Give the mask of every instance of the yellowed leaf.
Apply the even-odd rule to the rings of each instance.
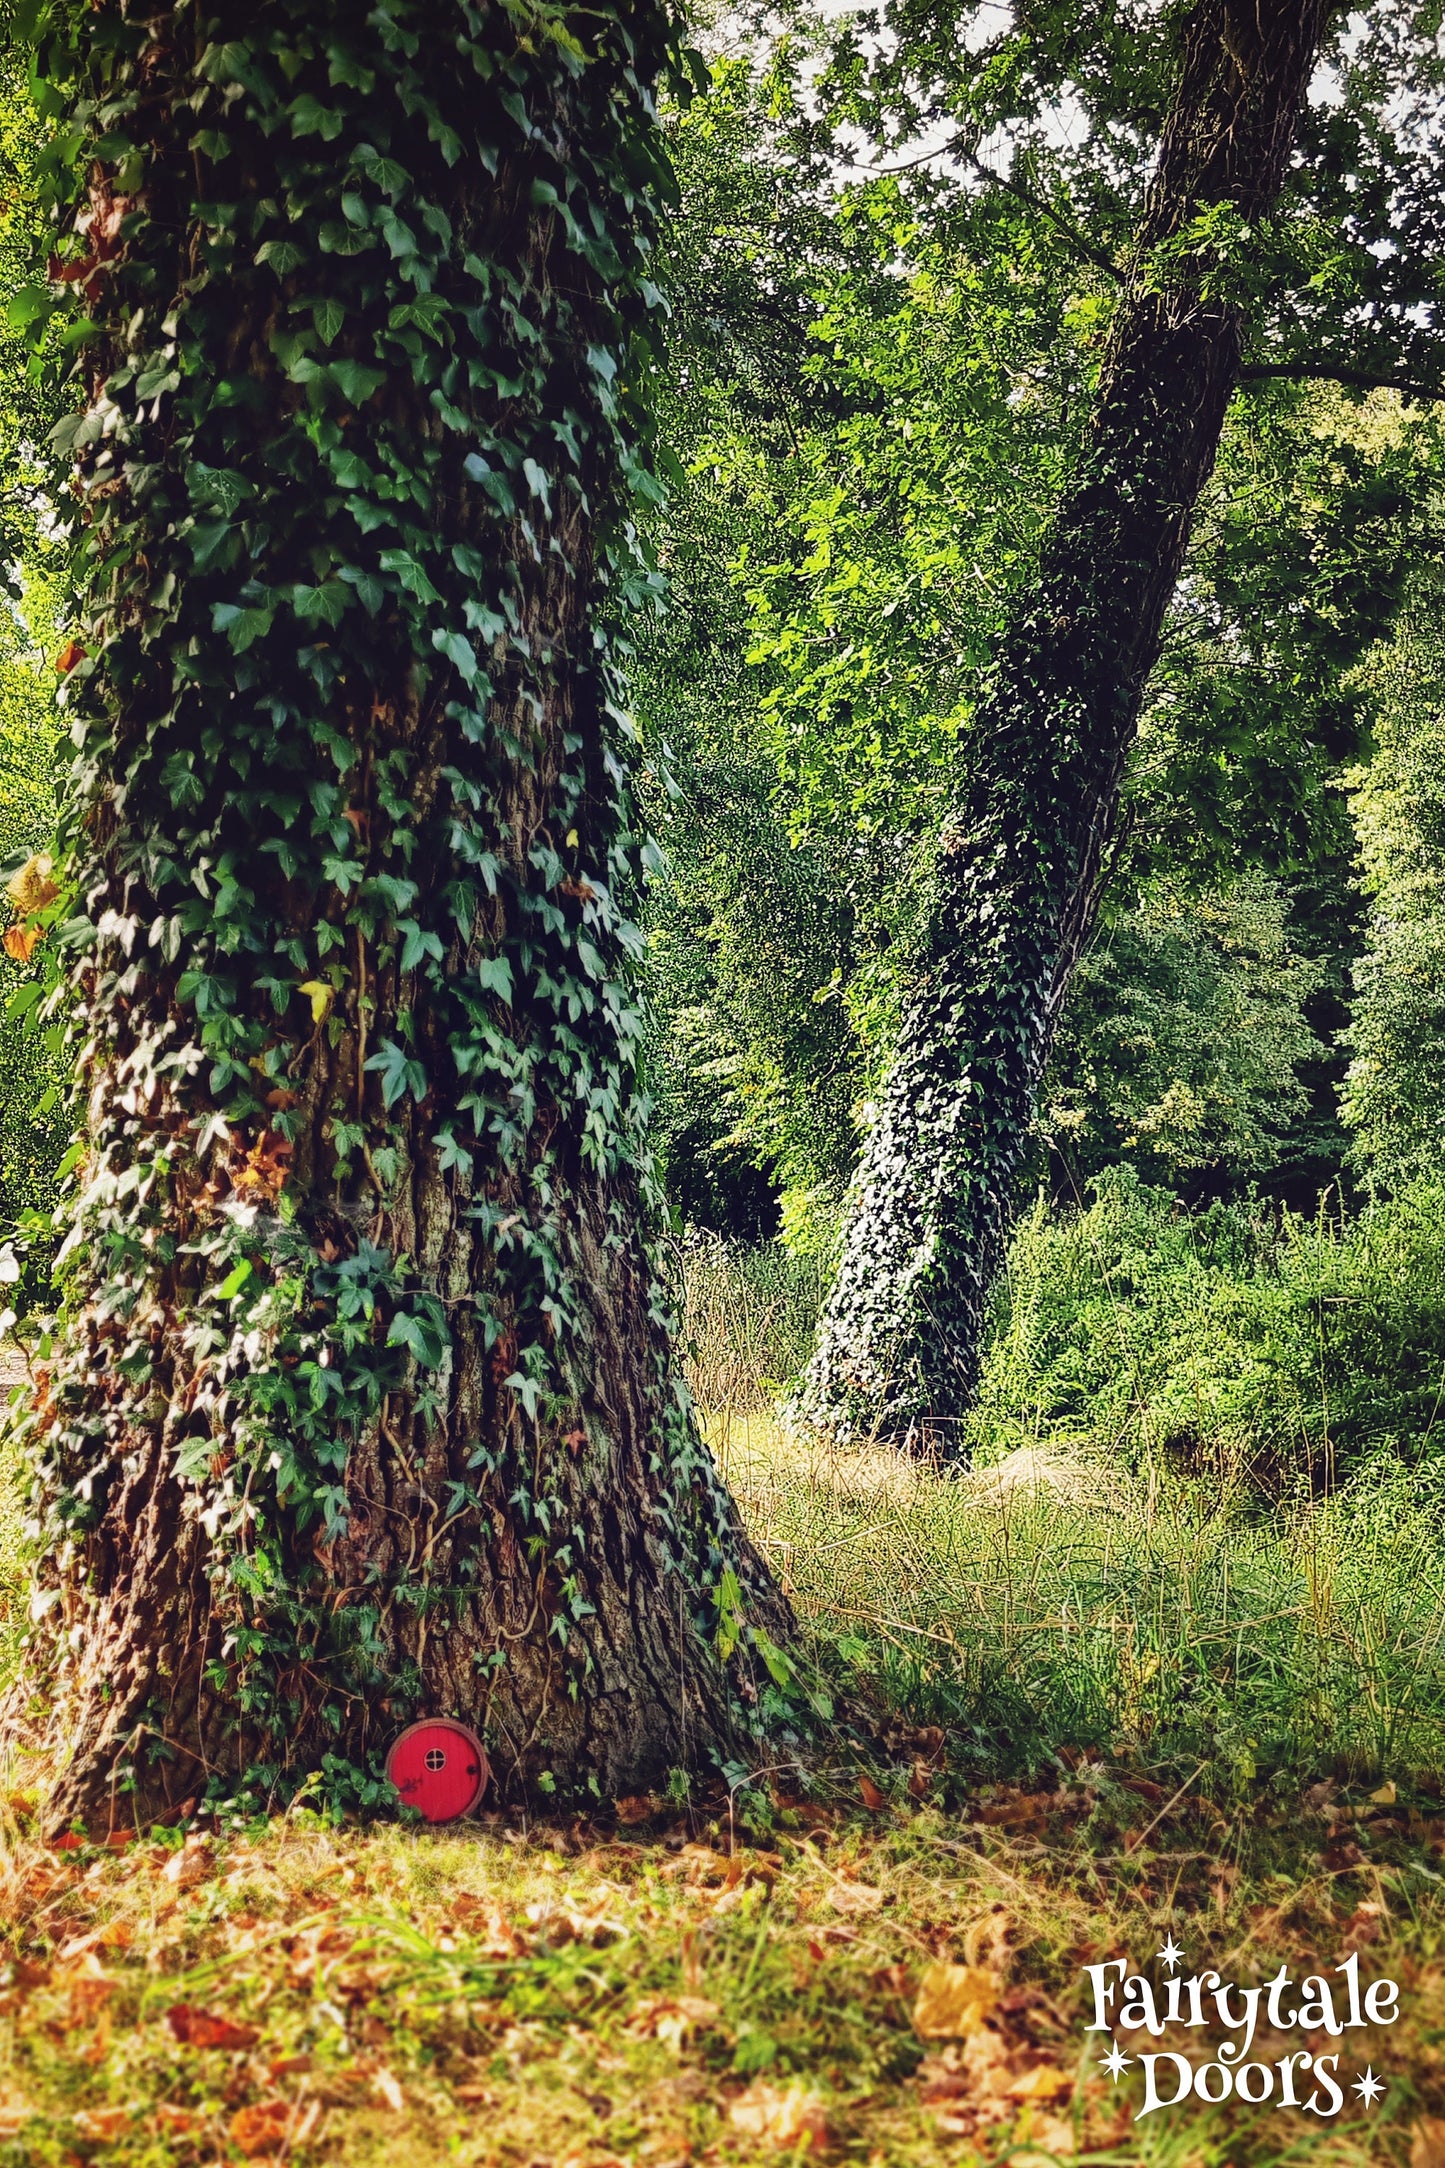
[[[1372,1804],[1383,1806],[1391,1806],[1397,1803],[1398,1795],[1397,1787],[1393,1780],[1389,1780],[1369,1795]]]
[[[5,893],[18,912],[28,914],[43,908],[58,896],[59,888],[53,878],[53,861],[48,854],[33,854],[6,885]]]
[[[941,1962],[928,1966],[923,1972],[913,2013],[914,2030],[923,2038],[962,2038],[979,2030],[997,2005],[998,1987],[994,1975],[979,1967]]]
[[[326,982],[311,980],[300,983],[298,990],[309,997],[313,1024],[318,1026],[329,1014],[334,998],[334,988]]]
[[[773,2149],[817,2152],[827,2145],[829,2135],[825,2104],[820,2096],[800,2083],[781,2088],[759,2079],[729,2105],[729,2120],[736,2131]]]
[[[1016,2099],[1045,2101],[1052,2100],[1072,2093],[1075,2081],[1071,2075],[1053,2066],[1040,2065],[1014,2080],[1008,2088],[1009,2094]]]
[[[4,950],[14,961],[28,963],[43,938],[42,930],[17,923],[6,929],[2,937]]]

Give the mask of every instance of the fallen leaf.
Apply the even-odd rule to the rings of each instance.
[[[135,2111],[129,2107],[111,2107],[79,2111],[73,2118],[76,2129],[86,2139],[107,2141],[119,2137],[130,2127]]]
[[[1413,2123],[1410,2157],[1410,2168],[1445,2168],[1445,2119],[1434,2117],[1421,2117]]]
[[[864,1806],[871,1812],[878,1812],[886,1809],[888,1802],[884,1793],[871,1778],[864,1774],[860,1775],[858,1789]]]
[[[1040,2065],[1014,2080],[1007,2089],[1011,2097],[1022,2100],[1049,2101],[1072,2093],[1075,2081],[1071,2075],[1051,2065]]]
[[[478,2084],[468,2084],[453,2088],[453,2098],[460,2103],[471,2106],[490,2107],[497,2105],[498,2096],[494,2089]]]
[[[729,2121],[738,2132],[779,2150],[820,2151],[827,2145],[829,2136],[824,2100],[799,2082],[783,2088],[762,2081],[756,2081],[729,2105]]]
[[[257,2028],[243,2024],[237,2024],[220,2014],[183,2004],[167,2009],[167,2020],[174,2037],[182,2044],[190,2047],[238,2050],[251,2048],[260,2036]]]
[[[205,1879],[211,1868],[210,1839],[203,1835],[191,1835],[186,1838],[183,1849],[171,1855],[162,1871],[161,1878],[168,1884],[181,1889],[195,1886]]]
[[[982,1968],[939,1961],[926,1967],[921,1978],[912,2020],[915,2031],[923,2038],[961,2038],[979,2030],[997,2005],[998,1991],[994,1976]]]
[[[1398,1793],[1396,1784],[1391,1779],[1369,1795],[1372,1804],[1383,1806],[1390,1806],[1397,1803]]]
[[[12,2097],[0,2105],[0,2142],[5,2142],[17,2136],[27,2123],[43,2112],[22,2098]]]
[[[405,2105],[402,2089],[394,2075],[385,2066],[379,2066],[370,2073],[370,2082],[373,2089],[392,2112],[401,2113]]]
[[[105,1973],[94,1953],[89,1952],[74,1972],[56,1974],[56,1984],[67,1986],[69,1997],[69,2023],[75,2027],[89,2022],[98,2015],[114,1992],[117,1982]]]
[[[681,2048],[694,2032],[712,2027],[720,2016],[719,2005],[710,1999],[684,1993],[680,1996],[651,1998],[638,2005],[629,2029],[642,2037],[655,2037],[668,2047]]]
[[[1074,2132],[1069,2122],[1057,2116],[1042,2115],[1031,2119],[1028,2130],[1028,2137],[1032,2144],[1009,2155],[1009,2168],[1054,2168],[1058,2158],[1071,2156],[1075,2149]]]
[[[231,2120],[228,2131],[231,2141],[248,2159],[268,2154],[285,2141],[292,2118],[292,2109],[287,2102],[279,2100],[243,2107]]]
[[[654,1810],[650,1795],[627,1795],[615,1801],[615,1810],[618,1822],[626,1826],[636,1826],[653,1818]]]
[[[169,2103],[160,2103],[152,2111],[155,2119],[163,2128],[178,2135],[184,2135],[198,2126],[203,2119],[197,2111]]]
[[[928,1763],[921,1761],[915,1761],[908,1780],[908,1791],[913,1798],[922,1798],[928,1795],[933,1781],[933,1771]]]
[[[882,1906],[884,1892],[868,1884],[840,1882],[831,1887],[828,1894],[831,1905],[840,1913],[857,1915],[875,1912]]]

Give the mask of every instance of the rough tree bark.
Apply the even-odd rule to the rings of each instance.
[[[702,1444],[673,1354],[655,1253],[626,892],[638,875],[608,634],[635,571],[626,487],[647,489],[626,383],[656,298],[644,275],[661,165],[650,99],[669,29],[653,6],[528,7],[513,0],[275,0],[263,11],[228,0],[96,0],[46,58],[80,124],[78,234],[59,276],[96,320],[86,412],[60,438],[77,465],[81,575],[90,600],[70,681],[79,759],[59,898],[39,910],[79,961],[57,1000],[83,1004],[84,1152],[70,1215],[68,1317],[28,1422],[44,1541],[30,1661],[13,1716],[45,1710],[59,1769],[49,1824],[125,1822],[244,1784],[282,1795],[318,1768],[340,1798],[376,1799],[378,1754],[406,1718],[451,1713],[484,1731],[503,1795],[630,1792],[746,1748],[758,1701],[788,1687],[787,1617]]]
[[[934,889],[907,986],[900,1046],[852,1194],[843,1254],[798,1412],[806,1419],[843,1432],[883,1434],[950,1454],[976,1388],[987,1299],[1002,1260],[1019,1160],[1068,979],[1093,921],[1128,752],[1200,490],[1209,474],[1240,363],[1245,314],[1241,229],[1271,210],[1329,9],[1326,0],[1198,0],[1183,26],[1181,69],[1137,241],[1130,283],[1114,319],[1080,467],[1053,520],[1035,584],[1012,613],[967,741],[940,843]]]

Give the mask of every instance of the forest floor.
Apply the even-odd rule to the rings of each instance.
[[[221,2162],[533,2168],[676,2168],[819,2158],[866,2168],[1109,2162],[1204,2168],[1380,2161],[1445,2168],[1445,1802],[1425,1776],[1440,1712],[1430,1661],[1391,1670],[1342,1570],[1381,1518],[1269,1531],[1235,1514],[1229,1539],[1207,1520],[1036,1456],[1025,1488],[995,1473],[963,1485],[874,1456],[805,1466],[759,1423],[718,1433],[728,1469],[806,1620],[898,1715],[879,1742],[742,1794],[624,1800],[592,1820],[509,1824],[490,1814],[452,1831],[330,1825],[312,1813],[148,1833],[109,1849],[37,1843],[22,1770],[0,1809],[0,2165],[198,2168]],[[1400,1988],[1398,2018],[1341,2034],[1259,2031],[1249,2055],[1263,2104],[1187,2102],[1146,2115],[1139,2050],[1215,2056],[1226,2032],[1119,2035],[1132,2063],[1118,2084],[1103,2068],[1086,1967],[1124,1956],[1163,1992],[1165,1934],[1182,1948],[1181,1978],[1212,1970],[1239,1992],[1288,1972],[1286,2017],[1306,1974],[1324,1974],[1344,2017],[1346,1960]],[[1313,1665],[1296,1744],[1313,1722],[1326,1768],[1264,1758],[1288,1702],[1268,1692],[1286,1627],[1295,1665]],[[1338,2053],[1339,2114],[1280,2105],[1280,2058]],[[1179,1731],[1173,1704],[1195,1708],[1190,1650],[1216,1657],[1225,1635],[1234,1656],[1204,1672],[1226,1699]],[[1397,1511],[1390,1528],[1395,1566],[1398,1605],[1417,1542]],[[1088,1600],[1109,1631],[1081,1641],[1076,1604]],[[1372,2107],[1353,2091],[1367,2064],[1387,2085]],[[1329,2092],[1306,2072],[1297,2095],[1329,2108]],[[1179,2067],[1161,2061],[1159,2087],[1171,2099]],[[1020,1725],[999,1728],[1011,1685]]]

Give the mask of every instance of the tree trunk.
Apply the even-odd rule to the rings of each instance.
[[[1141,227],[1129,286],[1114,321],[1079,471],[1055,514],[1034,589],[1016,605],[960,757],[960,773],[940,838],[934,889],[906,987],[901,1043],[852,1194],[843,1256],[798,1412],[841,1433],[886,1435],[951,1454],[976,1389],[987,1300],[1003,1257],[1019,1160],[1069,977],[1093,922],[1126,761],[1198,495],[1210,471],[1242,356],[1249,223],[1267,215],[1278,190],[1327,13],[1327,0],[1198,0],[1184,27],[1181,72]]]
[[[485,1734],[501,1795],[616,1796],[747,1750],[760,1703],[789,1690],[788,1619],[697,1433],[659,1280],[627,895],[639,874],[623,769],[628,735],[608,646],[638,576],[625,491],[646,488],[629,385],[657,296],[644,277],[661,164],[650,97],[668,27],[650,5],[527,10],[495,0],[437,4],[99,0],[45,64],[75,71],[81,243],[63,278],[98,323],[87,410],[61,437],[77,464],[84,656],[70,681],[79,750],[57,931],[84,1016],[85,1141],[70,1224],[66,1319],[29,1423],[43,1533],[35,1634],[20,1699],[47,1707],[60,1766],[49,1822],[124,1823],[208,1794],[286,1795],[317,1770],[334,1799],[373,1802],[388,1737],[417,1714],[469,1719]]]

